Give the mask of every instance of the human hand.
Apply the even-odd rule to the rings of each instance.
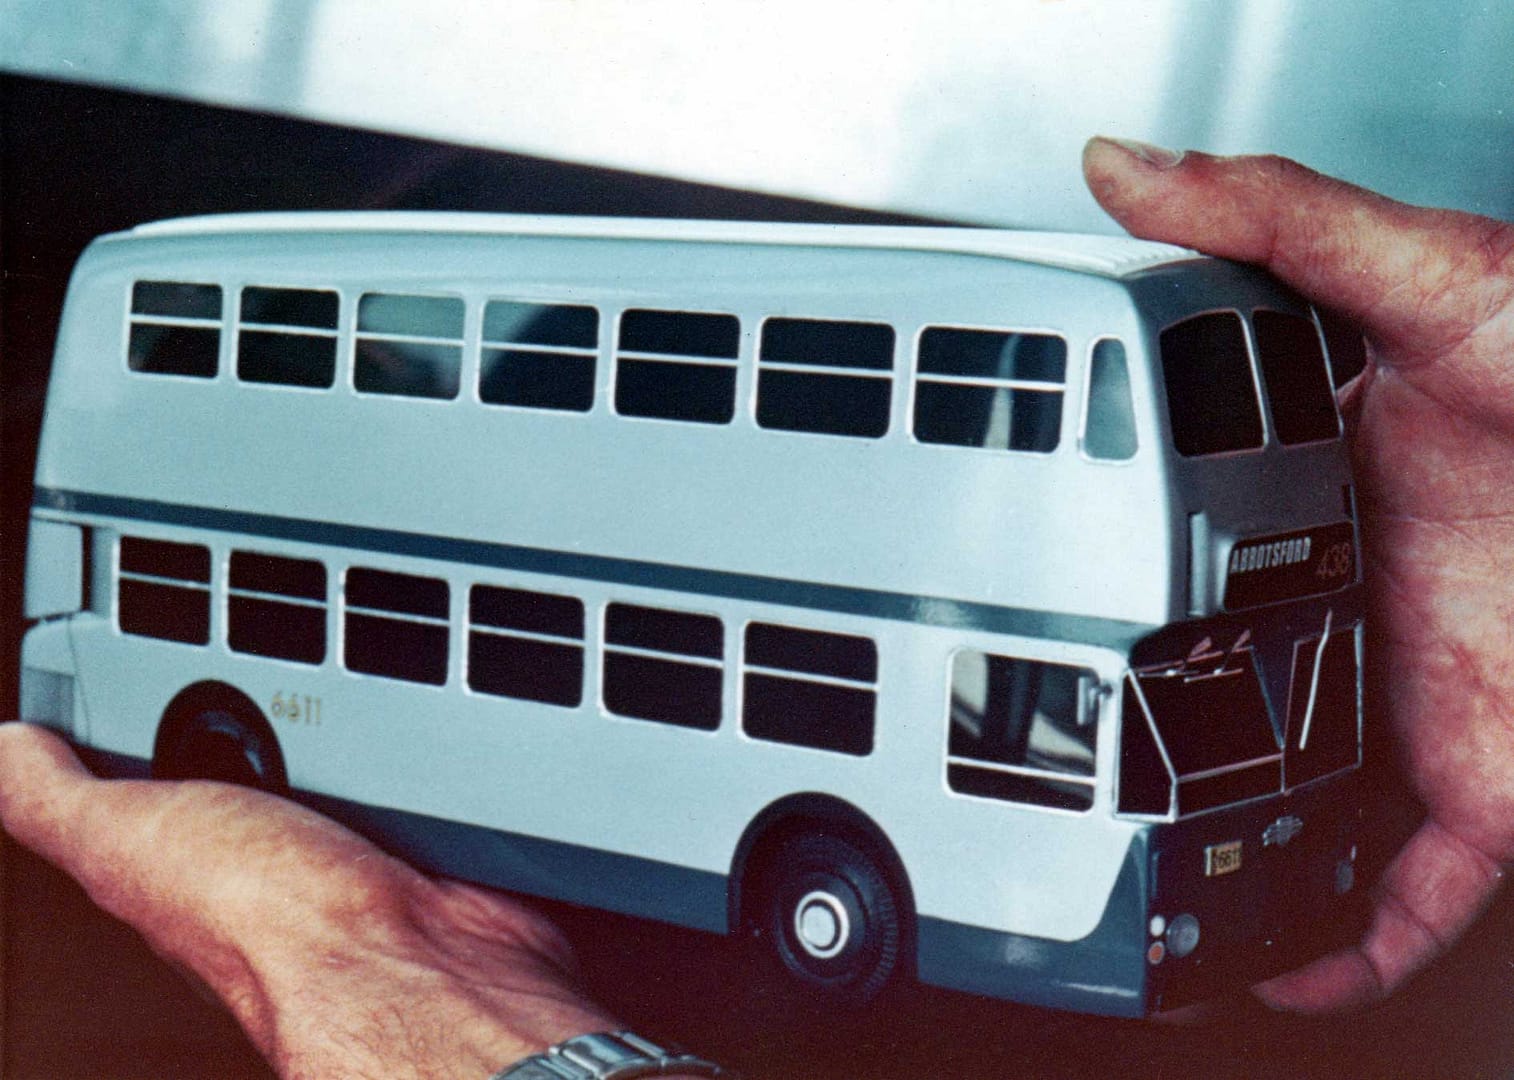
[[[294,1078],[486,1078],[508,1063],[576,1034],[617,1028],[615,1022],[581,997],[574,985],[569,950],[550,922],[497,892],[427,878],[327,819],[264,792],[205,782],[100,781],[90,776],[60,739],[37,727],[0,723],[0,822],[11,836],[77,879],[101,908],[135,927],[161,956],[196,976],[219,997],[281,1076]]]
[[[1383,875],[1371,926],[1360,944],[1257,988],[1275,1006],[1313,1011],[1369,1001],[1395,988],[1451,944],[1488,904],[1514,854],[1514,226],[1473,215],[1408,207],[1273,157],[1218,158],[1095,139],[1084,150],[1084,176],[1100,205],[1133,234],[1263,266],[1314,302],[1361,323],[1369,343],[1369,366],[1342,395],[1357,479],[1372,630],[1367,666],[1428,816]]]

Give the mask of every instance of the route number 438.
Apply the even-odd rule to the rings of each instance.
[[[1349,577],[1352,573],[1354,560],[1353,545],[1349,542],[1334,543],[1325,550],[1318,561],[1315,573],[1317,577],[1327,580]]]
[[[270,703],[270,714],[276,720],[281,720],[289,723],[315,726],[321,724],[322,714],[322,699],[316,696],[276,692]]]

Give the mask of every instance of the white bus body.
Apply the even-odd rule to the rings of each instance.
[[[1328,923],[1350,889],[1359,735],[1359,589],[1350,476],[1312,313],[1294,296],[1254,271],[1135,241],[986,231],[372,213],[238,216],[162,222],[96,241],[77,266],[60,332],[36,477],[23,664],[23,714],[67,733],[109,771],[187,775],[223,758],[360,826],[424,866],[498,885],[718,931],[749,929],[810,984],[868,994],[899,965],[932,982],[1060,1007],[1138,1016],[1308,954],[1298,912]],[[1241,375],[1233,401],[1183,365],[1211,350]]]

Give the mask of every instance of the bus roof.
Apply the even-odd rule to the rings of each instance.
[[[966,254],[1000,258],[1113,277],[1200,256],[1184,248],[1125,237],[967,227],[832,224],[495,214],[437,211],[302,211],[209,215],[165,220],[137,226],[128,235],[136,237],[187,237],[203,235],[301,233],[423,233],[492,236],[530,236],[897,250]]]

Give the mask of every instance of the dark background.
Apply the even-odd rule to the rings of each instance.
[[[55,329],[71,265],[92,236],[160,218],[207,212],[288,209],[410,208],[827,221],[901,221],[888,215],[71,85],[0,75],[0,560],[0,717],[15,713],[24,539],[35,443]],[[913,986],[900,987],[858,1016],[791,1015],[772,1002],[723,939],[555,905],[549,909],[576,941],[592,990],[634,1027],[714,1055],[754,1080],[784,1077],[1128,1077],[1132,1078],[1373,1077],[1514,1078],[1514,900],[1505,895],[1446,960],[1381,1006],[1348,1016],[1312,1019],[1273,1014],[1245,997],[1216,1004],[1205,1021],[1179,1026],[1073,1016]],[[72,883],[12,846],[5,854],[4,1075],[11,1080],[119,1077],[237,1078],[270,1076],[223,1012],[154,958],[131,931],[97,913]],[[1417,816],[1380,738],[1371,745],[1376,858],[1385,857]]]

